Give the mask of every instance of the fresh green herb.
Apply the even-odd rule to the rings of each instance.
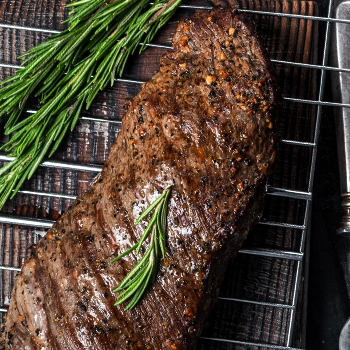
[[[128,310],[134,307],[141,298],[150,282],[153,283],[157,273],[160,255],[163,259],[165,255],[165,242],[166,222],[168,201],[171,189],[167,187],[164,192],[149,206],[144,210],[135,222],[137,226],[153,209],[154,212],[140,240],[124,252],[112,260],[111,263],[119,260],[134,250],[138,254],[145,240],[150,236],[149,244],[144,255],[129,272],[125,277],[119,286],[112,292],[118,292],[122,291],[117,297],[116,306],[131,298],[130,302],[125,309]]]
[[[9,198],[13,198],[24,182],[31,177],[45,157],[51,157],[59,146],[67,131],[73,130],[83,110],[88,109],[99,91],[104,89],[108,84],[113,85],[116,75],[121,76],[128,58],[140,46],[139,52],[143,51],[159,29],[166,23],[180,4],[181,0],[117,0],[110,1],[101,0],[78,0],[66,6],[72,8],[69,18],[65,21],[69,24],[68,29],[52,36],[46,41],[31,49],[24,54],[23,68],[18,70],[16,74],[4,80],[0,92],[0,118],[5,115],[9,116],[4,129],[6,135],[10,135],[9,141],[0,148],[16,158],[0,169],[0,210]],[[25,113],[25,107],[28,99],[33,96],[39,97],[41,107],[33,114]]]

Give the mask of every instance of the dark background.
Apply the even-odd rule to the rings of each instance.
[[[338,349],[339,335],[344,324],[350,314],[349,303],[344,280],[336,249],[337,238],[336,233],[340,220],[339,176],[335,138],[333,111],[326,109],[322,116],[321,129],[315,175],[313,205],[311,230],[310,253],[307,332],[307,349],[324,350]]]
[[[335,129],[335,108],[325,107],[322,112],[321,127],[319,138],[315,176],[310,245],[310,251],[307,329],[307,350],[331,350],[339,348],[339,335],[344,324],[350,315],[349,298],[347,294],[344,278],[337,254],[336,245],[338,241],[336,231],[341,220],[340,201],[339,176]],[[332,96],[330,75],[328,72],[324,99],[331,102],[335,96]],[[320,15],[327,16],[329,1],[318,1]],[[320,27],[320,40],[319,47],[321,56],[324,43],[324,28]]]

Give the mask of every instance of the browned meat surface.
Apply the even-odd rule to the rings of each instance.
[[[193,349],[206,317],[216,297],[228,261],[237,251],[260,214],[266,179],[275,156],[275,139],[272,129],[279,98],[270,63],[256,36],[252,25],[246,17],[230,9],[199,13],[180,23],[173,40],[174,50],[165,54],[161,60],[160,69],[131,102],[123,121],[123,126],[100,176],[87,192],[80,196],[40,242],[16,279],[4,332],[5,348],[24,349]],[[156,198],[168,184],[173,184],[169,205],[166,256],[161,262],[155,283],[148,289],[146,295],[134,309],[125,312],[124,305],[114,306],[116,296],[112,291],[140,257],[134,252],[114,264],[109,264],[112,258],[129,248],[142,235],[145,224],[135,226],[134,221],[145,207]]]

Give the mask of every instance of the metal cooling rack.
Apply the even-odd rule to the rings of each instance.
[[[304,140],[282,139],[282,144],[308,148],[311,152],[311,159],[307,190],[303,191],[292,189],[267,186],[267,193],[269,197],[281,197],[287,199],[299,200],[305,202],[302,222],[290,223],[266,220],[259,223],[260,226],[275,227],[298,230],[302,233],[300,235],[299,248],[295,251],[279,249],[255,248],[245,248],[240,251],[240,255],[247,255],[292,261],[295,265],[295,275],[291,288],[291,303],[275,303],[251,300],[243,298],[220,297],[221,300],[235,303],[256,305],[260,307],[287,310],[289,315],[287,328],[283,343],[279,344],[265,343],[246,340],[242,341],[233,337],[229,339],[202,335],[202,349],[281,349],[290,350],[295,349],[293,341],[298,305],[302,302],[300,290],[303,279],[307,277],[305,271],[305,263],[307,263],[307,242],[310,229],[310,222],[314,174],[315,170],[316,156],[322,109],[324,106],[339,107],[350,107],[350,104],[342,104],[324,100],[324,95],[326,76],[329,71],[350,72],[350,69],[339,69],[328,66],[328,51],[330,44],[330,25],[334,22],[350,23],[350,21],[332,19],[333,1],[329,1],[327,13],[321,16],[306,16],[254,10],[241,10],[256,16],[271,16],[304,19],[317,22],[322,34],[320,44],[325,43],[320,51],[320,58],[318,64],[307,64],[284,60],[273,60],[274,63],[282,66],[299,67],[316,71],[318,76],[318,90],[316,99],[301,99],[285,96],[284,100],[288,102],[315,106],[315,122],[312,140]],[[24,227],[24,234],[31,234],[30,238],[21,249],[27,252],[30,244],[36,243],[45,232],[52,224],[54,220],[26,217],[0,211],[0,228],[2,223],[0,246],[1,253],[10,248],[16,243],[6,242],[6,232],[10,230],[10,236],[14,227]],[[20,269],[22,258],[10,259],[11,263],[7,263],[0,256],[0,306],[1,318],[6,313],[10,295],[10,290],[5,290],[5,283],[12,285],[14,276]],[[86,164],[64,161],[45,161],[41,167],[62,170],[84,172],[91,173],[91,177],[98,173],[102,168],[101,164]],[[61,200],[73,201],[75,194],[51,192],[43,192],[39,190],[21,190],[20,194],[37,197],[43,196],[57,198]],[[0,28],[28,31],[35,31],[51,34],[58,31],[0,23]],[[116,124],[116,128],[120,128],[121,121],[88,116],[83,118],[87,121]],[[20,69],[16,64],[0,63],[0,67],[7,68]],[[139,85],[142,81],[127,79],[119,79],[119,81]],[[6,162],[11,159],[4,154],[0,154],[0,162]],[[203,6],[182,5],[182,8],[203,8]],[[206,347],[206,342],[211,343],[210,347]],[[304,344],[298,344],[298,350]],[[37,230],[30,231],[31,227]]]

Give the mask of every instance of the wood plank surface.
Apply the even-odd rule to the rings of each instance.
[[[88,164],[103,164],[120,128],[126,99],[136,95],[140,85],[136,83],[119,81],[115,85],[100,94],[89,111],[84,112],[85,117],[101,119],[99,121],[81,120],[75,130],[65,140],[53,159],[66,162]],[[0,65],[20,65],[17,56],[47,38],[50,34],[27,29],[40,28],[48,30],[63,30],[62,20],[67,17],[66,0],[2,0],[0,4],[0,36]],[[238,298],[268,303],[291,304],[293,297],[292,292],[296,274],[296,262],[290,260],[240,254],[230,267],[221,293],[223,297]],[[208,336],[233,340],[285,345],[287,328],[291,313],[290,308],[268,307],[256,304],[219,300],[204,333]],[[3,208],[0,214],[7,215],[55,220],[73,201],[68,198],[52,197],[44,193],[54,193],[75,196],[87,188],[96,173],[54,168],[41,167],[32,179],[24,184],[24,190],[39,191],[44,195],[19,194]],[[303,63],[317,63],[317,22],[306,19],[252,13],[271,58],[280,61]],[[269,185],[292,190],[308,191],[312,148],[281,143],[277,163]],[[0,266],[20,267],[23,259],[29,254],[31,245],[39,239],[44,230],[16,225],[0,224]],[[315,106],[285,101],[278,123],[279,132],[282,139],[313,142],[315,122]],[[284,97],[316,99],[318,71],[286,63],[275,63]],[[301,229],[259,225],[249,238],[244,247],[278,249],[299,252],[301,241]],[[302,225],[305,219],[306,201],[267,195],[263,220]],[[315,3],[310,1],[269,0],[242,0],[237,2],[241,9],[313,16],[318,13]],[[147,81],[158,68],[160,55],[164,52],[165,48],[153,47],[147,49],[143,54],[131,59],[123,77],[132,80]],[[194,13],[193,9],[181,8],[156,38],[155,43],[169,46],[178,20]],[[0,308],[8,304],[15,271],[0,270]],[[209,341],[201,341],[198,349],[247,349],[230,343]],[[299,314],[295,330],[295,346],[301,346],[302,329]],[[0,67],[0,79],[14,73],[15,69],[10,67]],[[212,4],[206,1],[190,1],[191,5],[207,6]],[[0,146],[7,140],[2,133],[3,119],[0,123]],[[37,109],[36,101],[27,109]],[[5,25],[26,27],[26,29],[12,28]]]

